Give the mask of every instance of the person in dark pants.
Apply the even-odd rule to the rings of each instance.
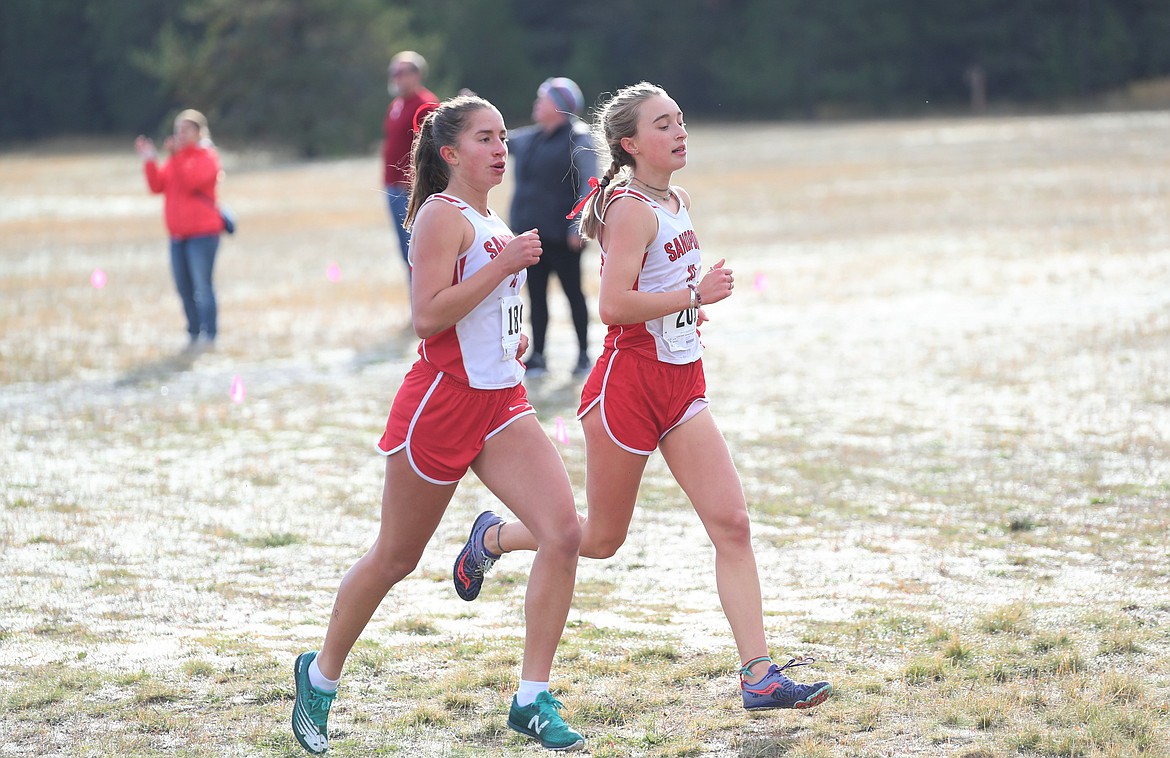
[[[539,262],[529,267],[527,284],[532,328],[532,347],[525,359],[528,376],[538,376],[546,371],[545,348],[548,319],[547,287],[550,275],[555,273],[568,300],[578,344],[578,359],[573,372],[579,376],[587,374],[592,366],[588,353],[588,312],[581,284],[581,256],[585,243],[579,234],[576,221],[566,219],[566,212],[589,191],[588,181],[596,172],[596,155],[589,129],[579,118],[585,102],[576,82],[564,77],[554,77],[543,82],[538,89],[532,112],[534,124],[511,132],[509,136],[510,155],[517,167],[510,219],[512,228],[518,230],[539,229],[544,252]]]

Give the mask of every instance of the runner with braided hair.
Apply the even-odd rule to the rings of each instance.
[[[603,107],[595,121],[597,142],[609,152],[609,168],[573,212],[582,211],[582,235],[597,240],[603,253],[598,312],[608,329],[603,352],[585,383],[578,413],[586,439],[588,516],[582,519],[581,555],[590,558],[611,558],[625,541],[648,457],[658,449],[700,518],[714,546],[717,590],[739,653],[742,701],[745,709],[811,708],[825,701],[833,690],[827,681],[801,685],[781,673],[812,661],[792,659],[782,667],[772,664],[765,637],[760,581],[751,540],[750,521],[742,485],[724,438],[708,408],[698,327],[707,319],[704,308],[732,295],[735,277],[722,259],[703,273],[700,246],[689,215],[690,195],[670,180],[687,163],[687,132],[680,107],[660,88],[645,82],[620,89]],[[473,548],[487,550],[494,558],[514,550],[532,550],[538,543],[521,522],[499,522]]]

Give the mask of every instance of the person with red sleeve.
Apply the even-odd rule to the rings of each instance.
[[[188,109],[179,113],[174,122],[174,133],[166,138],[163,147],[170,157],[160,165],[153,140],[141,135],[135,141],[135,149],[144,162],[144,171],[150,191],[164,196],[164,220],[169,235],[173,275],[186,317],[190,348],[213,346],[217,335],[217,307],[212,281],[214,263],[224,225],[216,200],[216,187],[221,171],[218,155],[212,144],[206,118],[200,111]]]
[[[438,98],[422,84],[427,72],[427,63],[421,55],[413,51],[403,51],[393,57],[388,69],[388,89],[393,98],[388,108],[383,125],[382,159],[385,189],[392,224],[398,236],[401,254],[409,275],[408,250],[411,233],[404,226],[409,200],[411,179],[408,175],[411,151],[415,133],[416,113],[423,104],[438,104]]]

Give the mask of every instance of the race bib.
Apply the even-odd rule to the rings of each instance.
[[[696,330],[698,318],[698,308],[688,308],[681,311],[663,317],[662,322],[663,339],[668,349],[674,352],[682,351],[690,348],[696,336]]]
[[[522,298],[516,295],[501,297],[502,332],[501,336],[502,354],[501,361],[515,360],[520,343],[522,327],[523,305]]]

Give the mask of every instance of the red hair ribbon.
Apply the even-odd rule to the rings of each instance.
[[[413,118],[413,131],[418,132],[425,117],[435,110],[439,108],[439,103],[423,103],[417,108]]]
[[[565,219],[572,219],[579,214],[584,207],[600,190],[602,185],[596,177],[590,177],[588,183],[591,189],[573,208],[570,213],[566,215]]]

